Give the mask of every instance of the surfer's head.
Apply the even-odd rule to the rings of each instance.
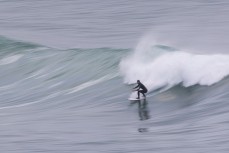
[[[140,83],[140,80],[137,80],[137,83]]]

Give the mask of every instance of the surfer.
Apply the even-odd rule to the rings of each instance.
[[[140,99],[140,93],[142,93],[144,97],[146,97],[145,94],[146,93],[148,92],[147,88],[139,81],[141,80],[137,80],[137,83],[138,85],[132,89],[134,90],[138,92],[137,95],[138,93],[138,97],[135,99]],[[136,89],[137,90],[135,90],[135,89]]]

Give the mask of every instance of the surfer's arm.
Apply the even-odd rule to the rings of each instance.
[[[139,85],[137,85],[137,86],[133,88],[133,90],[137,89],[138,90],[137,88],[139,88]]]

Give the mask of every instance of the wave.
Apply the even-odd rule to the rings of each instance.
[[[120,72],[124,78],[124,82],[130,84],[134,83],[138,80],[141,80],[151,91],[160,88],[164,87],[169,88],[179,84],[181,84],[185,87],[196,85],[206,85],[208,86],[216,83],[226,77],[229,73],[229,56],[221,54],[213,55],[206,55],[194,54],[172,48],[168,46],[158,45],[152,45],[154,46],[141,49],[137,48],[130,54],[126,57],[121,60],[120,65]]]
[[[73,97],[77,92],[92,88],[95,86],[99,87],[101,83],[111,80],[119,76],[119,72],[118,65],[122,56],[127,53],[130,49],[101,48],[81,49],[81,48],[62,50],[47,47],[40,45],[35,45],[30,43],[13,40],[4,37],[0,37],[0,88],[1,92],[0,94],[1,98],[0,109],[16,108],[33,105],[42,102],[42,104],[50,100],[50,96],[54,95],[57,96],[64,96]],[[49,97],[47,99],[42,97]]]
[[[151,91],[157,89],[164,89],[163,91],[176,85],[181,84],[186,87],[198,84],[201,85],[211,85],[221,80],[229,74],[229,56],[225,55],[205,55],[193,54],[176,49],[176,48],[156,43],[148,45],[147,43],[140,43],[132,53],[130,49],[99,48],[83,49],[80,48],[76,49],[60,50],[39,45],[35,45],[25,42],[20,42],[2,37],[0,37],[0,79],[1,100],[0,107],[5,108],[14,108],[18,106],[27,106],[27,104],[34,104],[44,97],[58,93],[62,93],[62,96],[71,96],[86,89],[93,89],[95,93],[97,88],[104,82],[112,82],[111,79],[117,78],[121,75],[124,79],[124,82],[130,84],[135,83],[139,78]]]

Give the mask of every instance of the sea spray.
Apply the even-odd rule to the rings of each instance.
[[[221,80],[229,74],[229,55],[206,55],[192,54],[187,52],[179,51],[174,51],[172,52],[165,48],[162,52],[162,48],[158,46],[153,46],[151,52],[157,51],[157,54],[150,53],[151,57],[149,54],[150,50],[143,52],[140,56],[139,50],[135,50],[132,54],[122,59],[120,63],[120,71],[124,78],[124,82],[129,84],[134,83],[139,79],[151,90],[166,86],[171,87],[176,85],[181,84],[186,87],[198,84],[201,85],[211,85]],[[136,52],[139,56],[136,56]]]

